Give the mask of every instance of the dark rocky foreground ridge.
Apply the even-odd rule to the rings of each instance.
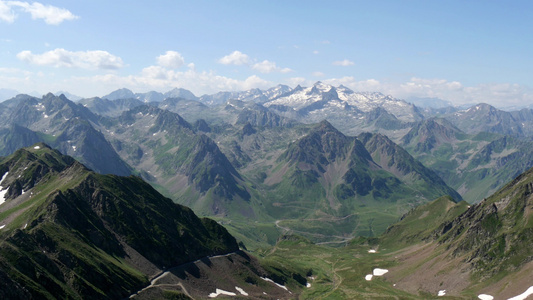
[[[6,194],[0,207],[0,299],[82,298],[115,299],[125,297],[147,285],[149,277],[164,269],[208,256],[225,254],[239,250],[236,241],[222,226],[207,218],[199,218],[188,208],[174,203],[169,199],[162,196],[140,178],[96,174],[74,160],[41,143],[28,148],[18,150],[12,155],[0,160],[0,170],[3,180],[1,184]]]

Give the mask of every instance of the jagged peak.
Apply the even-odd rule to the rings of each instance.
[[[336,90],[335,89],[333,86],[332,86],[328,84],[325,84],[318,80],[306,94],[308,95],[325,93],[329,93]]]
[[[341,84],[337,89],[338,90],[339,90],[346,94],[351,94],[355,93],[354,91],[347,87]]]
[[[326,132],[331,132],[340,133],[331,123],[326,120],[323,120],[314,127],[315,131]]]
[[[54,93],[48,92],[47,94],[43,95],[42,99],[44,100],[52,98],[56,98],[56,95],[52,94]]]

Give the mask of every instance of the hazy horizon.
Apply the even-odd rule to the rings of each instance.
[[[533,22],[528,14],[533,6],[530,2],[464,1],[433,2],[425,1],[330,1],[283,2],[269,1],[224,1],[164,2],[159,5],[121,1],[111,3],[99,1],[83,2],[59,1],[34,2],[14,1],[0,1],[0,88],[29,94],[65,91],[84,98],[104,95],[121,88],[127,88],[135,92],[165,92],[175,88],[185,88],[198,96],[223,91],[242,91],[254,88],[267,89],[278,84],[310,86],[317,81],[337,86],[342,84],[355,91],[376,91],[401,99],[424,98],[440,98],[456,105],[485,102],[498,107],[533,105],[533,94],[529,76],[533,63],[529,56],[533,49],[533,39],[529,32]]]

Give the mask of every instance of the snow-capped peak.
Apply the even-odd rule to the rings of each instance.
[[[317,81],[313,86],[313,87],[306,89],[308,90],[307,93],[308,95],[320,93],[326,93],[331,91],[335,89],[333,86],[326,84],[325,84],[320,81]]]

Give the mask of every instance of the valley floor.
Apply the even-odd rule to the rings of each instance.
[[[477,297],[484,294],[487,299],[530,299],[528,293],[533,292],[531,286],[533,274],[519,274],[518,280],[507,288],[497,281],[492,284],[487,284],[483,282],[475,283],[471,282],[468,273],[450,272],[446,274],[447,278],[443,279],[439,274],[434,274],[434,281],[430,278],[417,278],[416,271],[414,276],[405,276],[420,266],[421,261],[427,262],[435,252],[431,244],[420,244],[400,251],[393,249],[382,249],[379,245],[355,244],[340,248],[335,248],[313,244],[302,238],[291,238],[277,244],[274,248],[257,253],[268,264],[281,267],[286,266],[297,266],[303,269],[308,269],[312,274],[309,278],[310,287],[302,290],[299,299],[482,299]],[[407,260],[416,252],[420,257],[411,261]]]

